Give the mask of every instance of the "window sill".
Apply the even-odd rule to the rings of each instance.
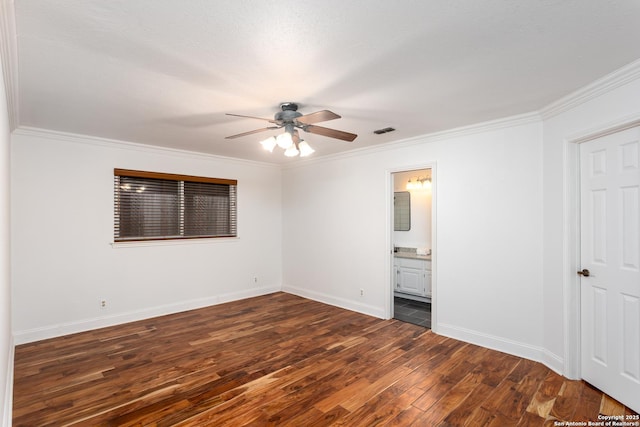
[[[239,237],[217,237],[215,238],[206,238],[184,239],[151,240],[137,241],[132,241],[110,242],[111,247],[115,249],[123,248],[140,247],[165,246],[202,244],[210,244],[234,241],[239,240]]]

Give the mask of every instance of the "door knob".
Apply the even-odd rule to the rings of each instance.
[[[582,276],[585,277],[589,277],[590,275],[590,271],[588,269],[584,269],[582,270],[577,272],[577,274]]]

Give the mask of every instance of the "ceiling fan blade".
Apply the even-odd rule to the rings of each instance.
[[[305,124],[311,124],[319,122],[332,120],[336,119],[341,118],[341,116],[332,112],[328,110],[319,111],[301,116],[297,118],[298,121]]]
[[[351,142],[356,139],[357,135],[352,133],[342,131],[314,125],[308,125],[303,127],[303,131],[304,130],[311,133],[320,135]]]
[[[278,122],[272,119],[263,118],[259,117],[243,115],[234,114],[230,113],[226,113],[226,115],[237,117],[245,118],[249,118],[261,120],[270,122],[271,123],[278,123]]]
[[[272,127],[268,127],[251,131],[246,132],[230,136],[225,137],[225,139],[232,139],[240,137],[257,133],[269,130],[275,129],[279,129],[281,127],[277,126],[270,126]]]

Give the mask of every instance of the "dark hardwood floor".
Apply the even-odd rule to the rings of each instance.
[[[569,381],[541,364],[433,334],[429,329],[396,320],[382,320],[283,293],[269,295],[19,346],[15,351],[14,426],[204,426],[270,426],[388,425],[403,426],[517,426],[551,426],[556,421],[597,421],[598,414],[613,415],[633,414],[629,409],[581,381]]]

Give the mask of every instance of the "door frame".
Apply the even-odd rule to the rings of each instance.
[[[634,115],[571,135],[564,142],[564,156],[565,160],[564,177],[565,186],[564,219],[565,230],[563,256],[564,260],[564,299],[563,303],[564,321],[564,375],[571,379],[582,379],[581,360],[581,295],[580,278],[576,272],[581,269],[580,264],[580,229],[581,225],[580,212],[580,155],[579,144],[593,140],[631,128],[640,126],[640,115]]]
[[[437,314],[437,259],[438,255],[437,246],[437,183],[438,179],[437,174],[437,162],[427,162],[415,165],[400,166],[395,168],[387,169],[386,174],[387,225],[386,242],[387,251],[386,258],[386,269],[387,284],[385,317],[389,319],[393,317],[394,289],[393,285],[394,245],[394,205],[393,201],[394,193],[394,179],[393,174],[398,173],[424,169],[431,169],[431,241],[432,257],[431,261],[432,269],[432,273],[431,284],[432,288],[431,305],[431,330],[436,334],[438,329]]]

